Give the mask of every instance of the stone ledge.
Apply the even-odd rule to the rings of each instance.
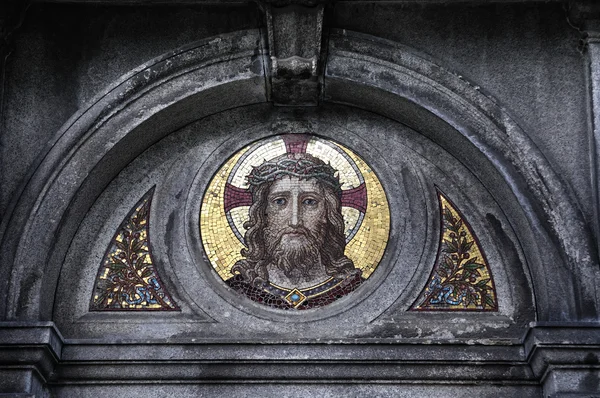
[[[442,364],[427,361],[407,363],[351,361],[316,362],[310,361],[291,361],[287,362],[271,361],[262,362],[241,360],[232,362],[164,361],[149,362],[145,361],[114,361],[85,363],[79,362],[67,362],[60,365],[50,382],[54,385],[127,382],[134,383],[151,384],[158,380],[165,383],[229,383],[234,382],[265,383],[297,382],[321,384],[326,383],[375,383],[466,384],[491,384],[538,385],[526,363],[473,363],[463,364],[450,362]]]
[[[429,341],[398,342],[393,344],[304,342],[300,343],[228,343],[149,341],[103,341],[64,340],[53,323],[2,322],[0,326],[0,373],[19,377],[0,381],[0,393],[11,392],[10,386],[21,386],[13,393],[28,394],[28,385],[35,385],[37,379],[54,389],[91,385],[143,385],[160,383],[174,385],[227,384],[237,382],[256,384],[274,383],[319,385],[324,384],[438,385],[519,386],[537,388],[542,385],[549,396],[580,393],[577,389],[590,389],[600,371],[600,327],[597,323],[533,324],[521,342],[487,345],[468,342],[437,343]]]
[[[524,343],[527,353],[527,359],[532,371],[543,386],[545,397],[574,397],[578,396],[595,397],[600,386],[600,323],[565,323],[561,324],[539,323],[533,325],[524,338]]]
[[[34,371],[41,377],[45,379],[49,376],[60,359],[62,352],[63,338],[58,330],[52,322],[35,323],[15,322],[0,322],[0,370],[5,369],[19,367],[27,367]]]
[[[62,355],[63,338],[52,322],[37,322],[33,323],[19,322],[0,322],[0,397],[10,397],[47,396],[45,386]]]

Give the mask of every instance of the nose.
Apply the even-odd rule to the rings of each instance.
[[[297,197],[293,197],[292,200],[291,213],[290,217],[289,224],[291,227],[295,227],[299,226],[300,220],[300,214],[299,201]]]

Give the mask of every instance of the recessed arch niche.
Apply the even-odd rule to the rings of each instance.
[[[593,271],[584,260],[577,262],[568,247],[588,248],[578,210],[560,199],[569,194],[521,129],[498,105],[467,82],[407,48],[359,34],[332,35],[323,86],[323,103],[317,108],[275,108],[266,102],[261,39],[257,31],[246,31],[195,44],[151,62],[133,71],[65,125],[33,173],[11,215],[22,223],[9,223],[2,244],[11,249],[1,264],[16,264],[9,282],[8,318],[53,320],[73,337],[124,335],[133,327],[141,337],[195,336],[232,338],[264,336],[294,338],[299,325],[305,325],[304,338],[359,338],[520,336],[528,321],[561,317],[584,318],[591,303],[572,303],[571,289],[594,290],[585,274]],[[300,131],[330,138],[350,147],[376,168],[391,202],[390,244],[380,266],[363,290],[331,306],[304,314],[284,314],[259,308],[236,296],[217,280],[206,265],[197,234],[197,208],[204,187],[225,157],[240,146],[270,135]],[[151,219],[156,257],[166,284],[183,311],[173,314],[89,314],[86,309],[100,254],[125,214],[153,185],[157,185]],[[486,249],[498,285],[499,311],[494,314],[426,314],[406,312],[425,284],[434,262],[440,227],[434,192],[437,184],[460,205]],[[548,296],[551,291],[565,296],[562,302]],[[463,319],[463,325],[455,321],[447,334],[449,320]],[[552,261],[540,264],[539,252]]]

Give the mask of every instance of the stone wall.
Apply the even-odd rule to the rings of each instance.
[[[596,98],[596,9],[586,2],[419,2],[218,2],[186,1],[169,3],[84,1],[8,2],[3,23],[0,161],[0,273],[0,290],[0,396],[212,396],[222,395],[423,396],[597,396],[599,388],[599,296]],[[297,133],[336,143],[361,157],[365,173],[375,173],[385,193],[390,218],[380,262],[364,264],[362,286],[324,307],[301,311],[270,308],[237,293],[217,271],[201,230],[203,201],[212,180],[228,159],[256,142]],[[152,198],[144,225],[147,259],[173,306],[103,310],[94,304],[99,279],[128,219],[147,194]],[[493,305],[452,304],[453,291],[436,291],[434,277],[448,252],[441,195],[451,201],[463,226],[461,230],[486,266],[472,267],[491,276],[467,275],[452,288],[493,287]],[[445,305],[418,308],[431,290]],[[371,252],[381,236],[351,253]]]

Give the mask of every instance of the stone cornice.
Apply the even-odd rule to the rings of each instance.
[[[117,379],[142,384],[158,379],[172,383],[183,382],[193,375],[193,383],[210,383],[250,381],[265,383],[281,381],[282,374],[295,381],[328,382],[381,382],[468,383],[474,380],[482,384],[508,383],[522,385],[536,385],[543,382],[549,372],[558,369],[591,369],[599,366],[600,348],[600,323],[550,323],[532,324],[520,343],[500,343],[470,341],[460,342],[404,341],[388,342],[362,341],[301,342],[297,343],[271,342],[200,341],[187,339],[157,341],[91,340],[65,340],[52,322],[1,322],[0,327],[0,369],[17,367],[32,369],[38,376],[54,385],[113,382]]]
[[[535,323],[528,331],[524,339],[523,344],[527,357],[526,359],[536,377],[541,381],[545,379],[549,371],[559,368],[588,368],[600,365],[600,323]]]
[[[24,367],[34,370],[37,376],[42,378],[42,380],[47,380],[62,356],[63,338],[59,331],[52,322],[37,322],[33,323],[19,322],[0,322],[0,369],[7,367]]]

